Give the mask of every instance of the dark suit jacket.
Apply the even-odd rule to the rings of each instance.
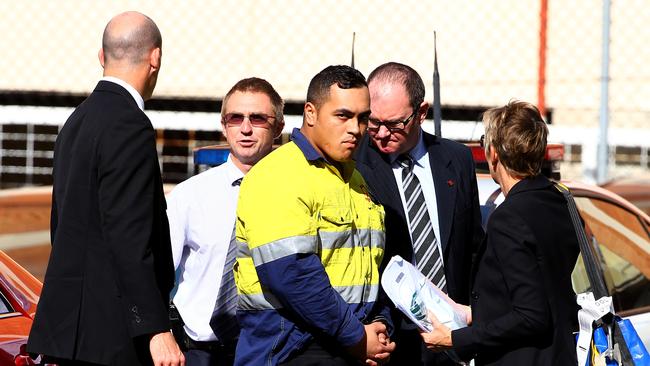
[[[165,201],[156,149],[155,133],[149,120],[124,87],[101,80],[94,91],[70,116],[57,138],[54,156],[51,232],[52,248],[43,288],[28,343],[28,351],[65,359],[72,359],[105,364],[114,362],[115,355],[133,347],[133,339],[139,336],[169,330],[168,309],[169,293],[173,285],[174,274]]]
[[[483,237],[474,164],[470,150],[464,145],[426,133],[422,130],[424,143],[428,152],[436,194],[440,231],[440,241],[443,253],[448,292],[451,298],[460,303],[467,304],[469,300],[469,277],[473,254]],[[360,145],[356,158],[357,166],[369,186],[371,193],[384,207],[386,212],[386,243],[385,264],[395,254],[412,263],[413,250],[407,221],[397,185],[402,183],[396,181],[387,155],[379,153],[366,134]],[[395,325],[400,324],[396,318]]]
[[[522,180],[513,187],[504,201],[489,218],[486,239],[481,245],[472,274],[472,303],[473,325],[452,332],[452,342],[457,353],[465,358],[476,357],[476,365],[573,365],[577,363],[573,331],[577,330],[577,307],[570,277],[580,250],[564,196],[554,188],[552,182],[542,176]]]

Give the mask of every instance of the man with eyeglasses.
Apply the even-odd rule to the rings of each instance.
[[[421,126],[426,117],[429,105],[424,101],[425,89],[421,78],[413,68],[391,61],[376,68],[368,77],[371,105],[368,131],[357,153],[357,166],[370,187],[371,192],[386,209],[386,249],[385,264],[394,255],[399,255],[413,264],[434,283],[460,304],[469,304],[469,278],[473,253],[483,238],[474,165],[470,150],[464,145],[426,133]],[[393,336],[398,346],[390,361],[397,365],[431,365],[452,363],[444,354],[436,355],[425,348],[416,328],[396,311],[392,314],[397,333]]]
[[[282,98],[266,80],[254,77],[238,81],[225,96],[222,104],[221,119],[223,130],[231,152],[225,163],[191,178],[175,187],[168,198],[168,208],[174,264],[177,271],[177,286],[173,301],[185,326],[175,332],[185,356],[187,365],[232,365],[239,330],[235,315],[237,302],[236,289],[233,279],[232,268],[236,258],[236,247],[234,235],[235,215],[240,183],[245,174],[261,159],[271,151],[274,139],[280,135],[284,126]]]

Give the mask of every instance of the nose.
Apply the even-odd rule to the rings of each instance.
[[[375,135],[377,139],[383,139],[389,136],[390,136],[390,131],[384,124],[380,125],[378,130]]]
[[[350,118],[348,121],[348,133],[357,136],[361,133],[361,129],[360,125],[359,120],[358,118]]]
[[[247,135],[251,133],[252,133],[252,126],[250,122],[250,120],[248,116],[246,116],[242,122],[240,126],[240,133]]]

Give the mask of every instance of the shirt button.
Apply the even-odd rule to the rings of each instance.
[[[480,295],[476,292],[472,291],[471,294],[472,299],[477,300],[478,300],[479,296]]]

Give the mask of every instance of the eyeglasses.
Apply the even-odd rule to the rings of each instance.
[[[391,133],[403,131],[409,123],[413,120],[417,113],[419,109],[415,107],[413,112],[410,116],[405,119],[401,121],[381,121],[376,119],[370,118],[368,121],[368,130],[373,133],[378,132],[382,125],[388,129]]]
[[[483,135],[485,134],[481,135],[479,140],[480,146],[480,147],[484,148],[485,146],[485,135]]]
[[[240,113],[227,113],[223,118],[224,123],[228,126],[232,127],[236,126],[240,126],[244,121],[247,117],[252,126],[259,127],[268,127],[270,120],[275,119],[275,116],[271,116],[266,114],[260,113],[252,113],[247,115]]]

